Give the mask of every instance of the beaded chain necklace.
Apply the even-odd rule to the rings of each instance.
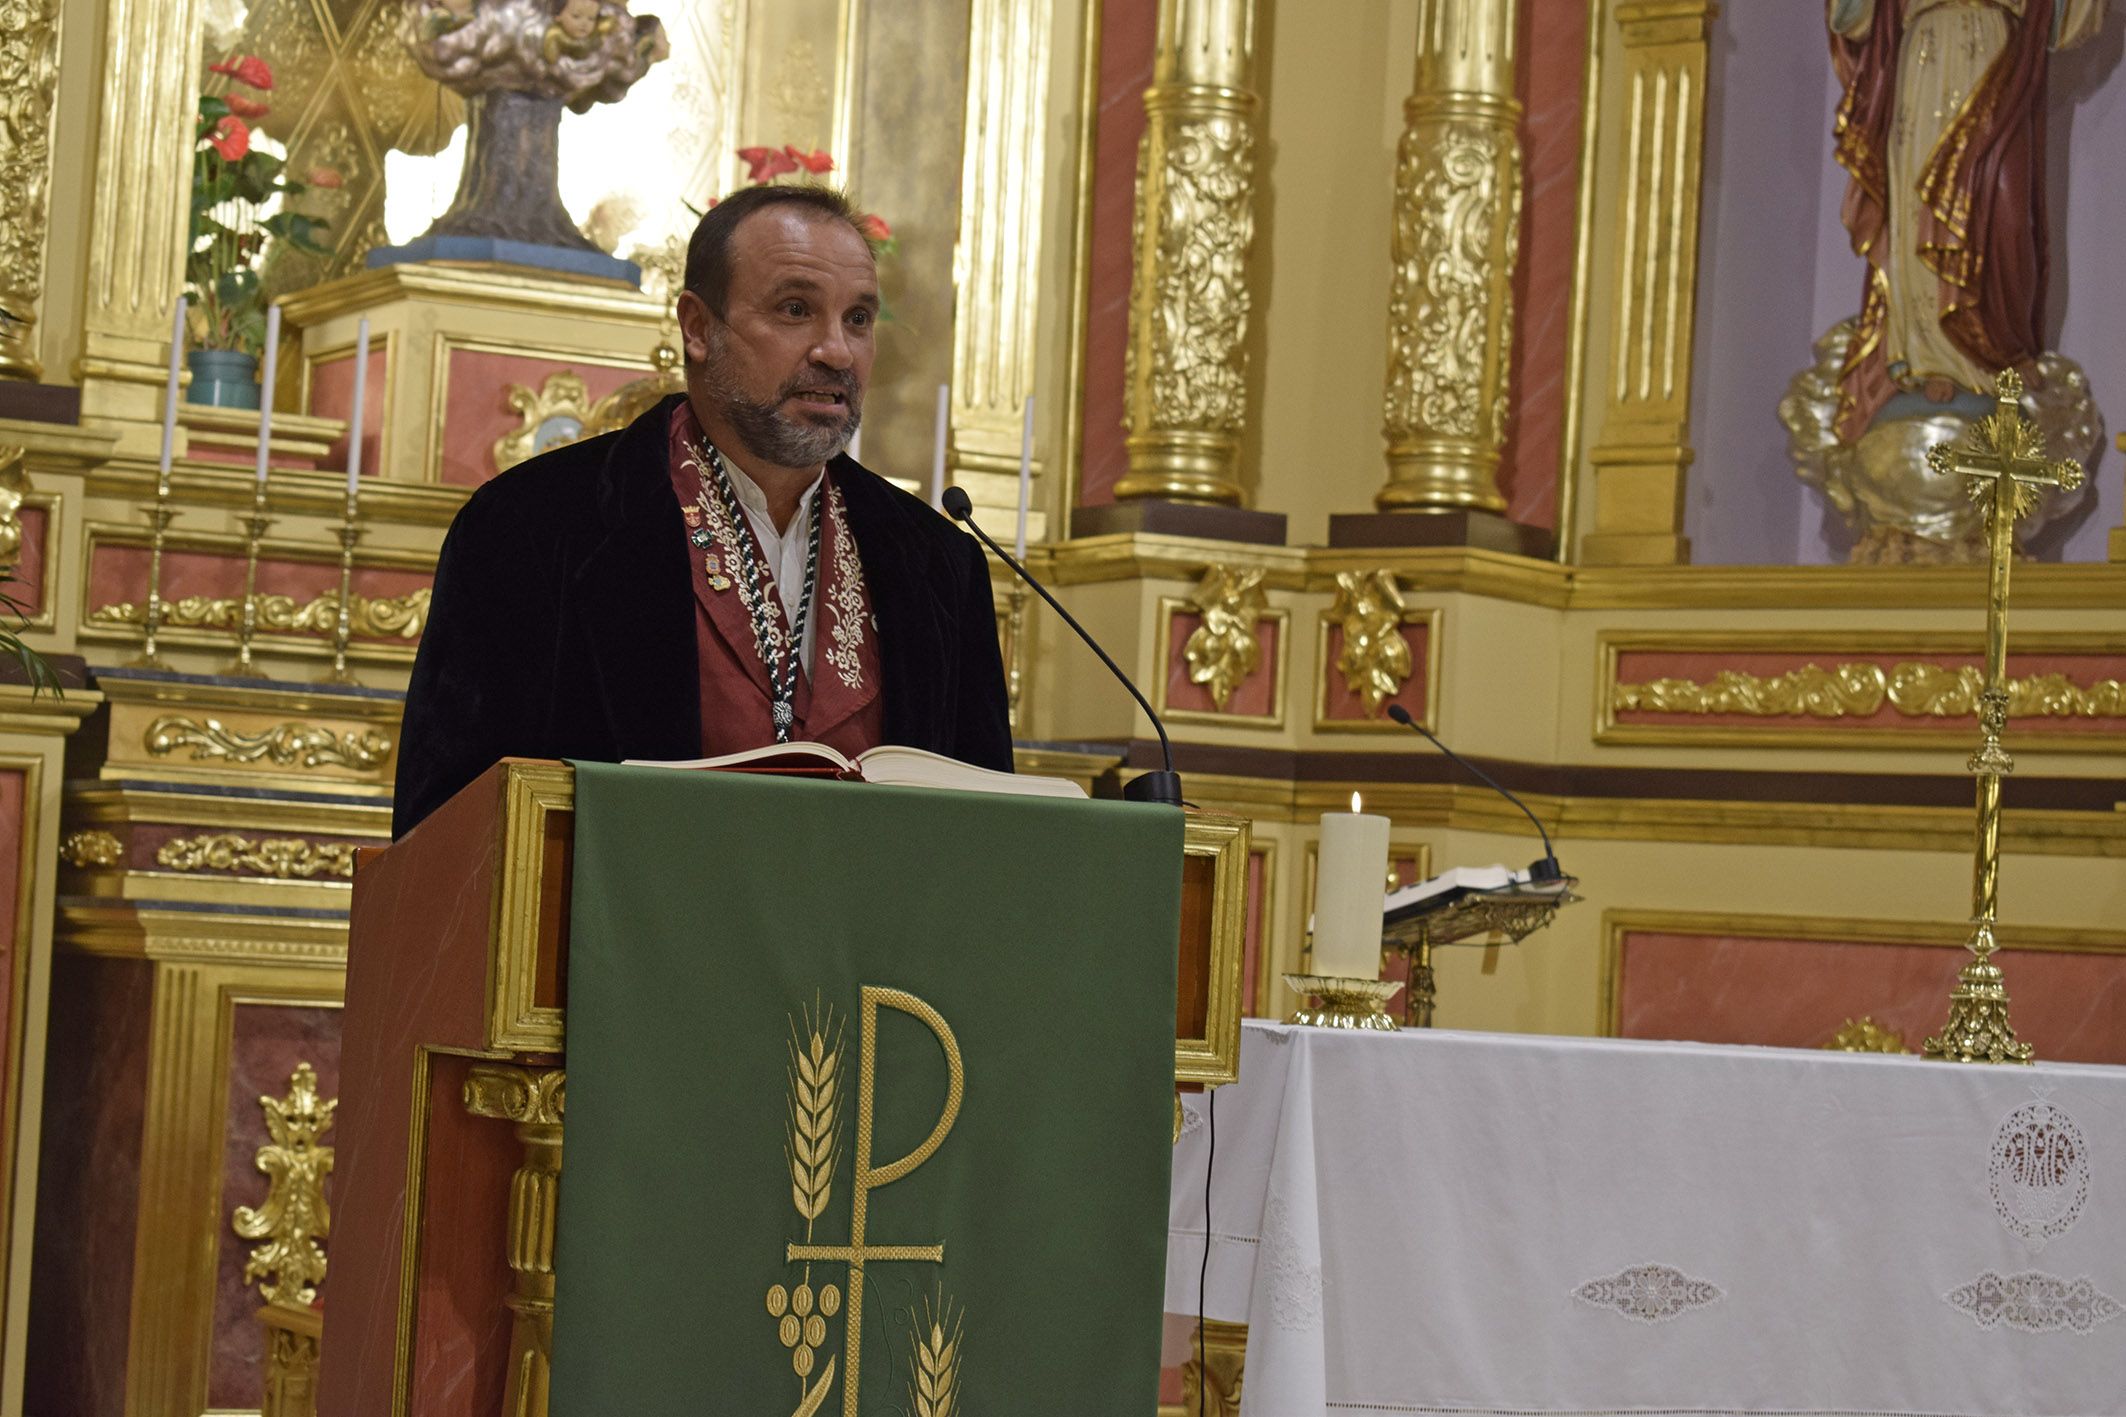
[[[772,693],[772,720],[777,743],[789,742],[794,728],[794,696],[805,631],[817,584],[821,544],[822,508],[828,492],[823,483],[813,497],[804,581],[793,624],[786,640],[774,596],[774,576],[763,563],[722,453],[710,443],[696,450],[705,499],[713,497],[722,509],[742,566],[736,585],[750,620],[756,647],[768,670]],[[713,535],[707,527],[696,528],[690,536],[698,550],[713,545]]]

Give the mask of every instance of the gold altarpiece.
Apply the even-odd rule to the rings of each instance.
[[[666,3],[703,137],[685,178],[707,192],[737,179],[727,151],[748,142],[828,146],[900,237],[865,458],[915,487],[927,480],[937,385],[949,385],[949,461],[992,530],[1009,534],[1025,399],[1036,405],[1032,564],[1170,716],[1192,800],[1252,819],[1245,990],[1251,1012],[1280,1017],[1293,1003],[1273,981],[1304,966],[1317,818],[1358,791],[1393,820],[1398,870],[1527,859],[1525,822],[1382,716],[1396,702],[1520,787],[1602,904],[1514,950],[1440,962],[1443,1025],[1577,1033],[1634,1031],[1631,961],[1656,948],[1724,959],[1825,950],[1822,1037],[1768,1033],[1756,1041],[1820,1043],[1862,1013],[1919,1038],[1878,990],[1898,952],[1929,951],[1953,977],[1971,819],[1959,748],[1976,716],[1965,673],[1983,649],[1979,569],[1688,565],[1682,496],[1705,460],[1691,436],[1708,57],[1723,14],[1698,0],[1352,0],[1355,63],[1315,59],[1301,7],[1257,2],[977,0],[963,12],[852,1]],[[178,430],[164,651],[180,678],[118,672],[138,651],[168,309],[177,290],[188,109],[228,7],[201,0],[43,0],[0,15],[0,48],[27,56],[26,120],[0,129],[11,213],[0,305],[31,318],[0,342],[0,550],[13,534],[33,644],[98,672],[61,702],[0,689],[0,808],[17,850],[9,1004],[0,1414],[93,1372],[113,1406],[136,1412],[255,1408],[257,1324],[217,1287],[245,1243],[228,1227],[264,1093],[284,1090],[296,1042],[326,1077],[341,985],[350,852],[385,839],[398,706],[442,529],[508,437],[569,373],[592,403],[645,373],[663,321],[657,298],[486,271],[354,272],[379,218],[386,153],[442,148],[458,119],[373,40],[384,0],[259,0],[234,32],[281,64],[290,153],[348,169],[328,268],[289,267],[259,657],[270,682],[225,682],[253,450],[243,419],[187,407]],[[1321,547],[1319,527],[1413,480],[1384,466],[1383,396],[1398,386],[1392,348],[1426,348],[1419,304],[1393,298],[1403,134],[1451,119],[1494,138],[1493,190],[1520,184],[1524,212],[1564,191],[1569,257],[1544,309],[1484,281],[1486,336],[1444,344],[1505,392],[1507,433],[1479,426],[1444,479],[1476,506],[1526,407],[1504,368],[1541,345],[1559,360],[1555,559],[1465,548]],[[2100,788],[2126,727],[2116,635],[2126,564],[2019,566],[2010,710],[2025,767],[2000,826],[2015,892],[2000,903],[2012,970],[2110,967],[2126,938],[2085,904],[2115,891],[2126,822]],[[1147,731],[1053,618],[1034,611],[1012,643],[1024,765],[1109,781],[1148,765]],[[1289,545],[1148,532],[1064,536],[1101,447],[1141,453],[1185,430],[1195,477],[1122,490],[1254,504],[1291,518]],[[352,325],[366,312],[378,337],[349,687],[326,688]],[[1217,419],[1100,428],[1083,417],[1089,389],[1160,370],[1163,337],[1217,355],[1233,398]],[[1216,198],[1218,260],[1188,268],[1189,241],[1160,236],[1160,171],[1139,179],[1135,141],[1100,147],[1101,117],[1131,106],[1160,143],[1203,129],[1187,180]],[[115,1214],[125,1291],[91,1290],[85,1216]],[[128,1153],[77,1162],[68,1128],[133,1116]],[[1577,97],[1564,133],[1530,89],[1534,64]],[[1239,1381],[1234,1334],[1219,1334],[1205,1388],[1228,1396]],[[1584,36],[1570,54],[1497,40],[1569,21]],[[1421,60],[1489,36],[1495,65],[1479,74]],[[2042,980],[2017,972],[2018,1026],[2043,1041]],[[1528,270],[1536,251],[1490,225],[1491,271]],[[1335,182],[1339,220],[1313,212],[1304,166]],[[1158,43],[1178,25],[1206,46],[1159,68]],[[1574,156],[1559,188],[1528,177],[1560,145]],[[66,1032],[96,1044],[102,1071],[66,1050]]]

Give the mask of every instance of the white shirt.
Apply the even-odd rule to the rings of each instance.
[[[811,508],[823,481],[823,472],[802,493],[786,534],[776,529],[764,491],[729,457],[723,459],[740,503],[762,549],[788,624],[796,624],[799,599],[804,587],[806,562],[810,547]],[[800,668],[808,680],[816,636],[817,590],[815,585],[813,603],[807,616],[800,650]]]

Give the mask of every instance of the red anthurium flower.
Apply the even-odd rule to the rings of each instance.
[[[220,119],[213,134],[206,140],[223,159],[232,162],[241,160],[250,151],[250,130],[241,119],[232,114]]]
[[[859,223],[866,238],[874,242],[884,242],[892,239],[892,231],[887,222],[876,214],[867,214],[861,218]]]
[[[264,60],[254,55],[247,55],[240,58],[210,66],[210,71],[230,77],[253,88],[263,91],[270,91],[275,87],[271,69]]]
[[[833,170],[834,162],[830,155],[823,150],[815,150],[809,153],[804,152],[793,146],[786,146],[783,151],[794,163],[800,166],[809,174],[823,174]]]
[[[306,179],[307,183],[312,186],[328,189],[337,189],[344,186],[344,176],[335,168],[320,166],[309,169]]]
[[[796,171],[798,165],[784,150],[761,147],[750,147],[738,149],[738,154],[749,166],[748,181],[756,184],[765,183],[780,175]]]
[[[224,99],[232,113],[247,120],[256,120],[266,116],[270,106],[242,94],[231,92]]]

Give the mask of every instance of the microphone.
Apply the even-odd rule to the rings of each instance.
[[[1452,761],[1462,766],[1519,808],[1536,828],[1543,843],[1545,857],[1529,866],[1531,880],[1540,882],[1562,880],[1563,873],[1542,823],[1521,800],[1473,763],[1463,758],[1418,722],[1400,704],[1390,704],[1387,710],[1389,717],[1398,723],[1419,733]]]
[[[950,486],[942,491],[942,508],[955,520],[963,524],[1051,607],[1093,652],[1143,709],[1158,736],[1164,764],[1163,770],[1143,773],[1124,786],[1125,800],[1181,806],[1181,781],[1174,769],[1171,747],[1166,730],[1144,696],[1105,651],[1044,586],[973,521],[971,500],[963,488]]]

